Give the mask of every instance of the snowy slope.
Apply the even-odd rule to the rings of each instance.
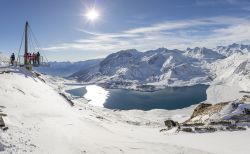
[[[5,153],[52,153],[56,154],[79,153],[152,153],[172,153],[176,151],[183,153],[207,153],[192,148],[177,146],[166,143],[166,136],[160,134],[156,124],[149,126],[141,125],[135,125],[122,120],[123,115],[109,110],[101,109],[84,104],[72,108],[55,90],[36,78],[31,74],[23,70],[12,70],[12,73],[0,75],[0,101],[4,111],[8,116],[3,118],[9,128],[5,133],[0,129],[1,134],[0,139],[1,151]],[[134,120],[133,115],[129,118],[125,118],[127,121]],[[163,114],[159,110],[158,115]],[[131,113],[125,116],[133,114]]]
[[[210,66],[212,71],[215,72],[216,76],[217,76],[211,84],[211,85],[207,90],[207,97],[209,102],[215,103],[234,100],[239,98],[247,94],[250,90],[250,84],[249,67],[250,53],[243,54],[239,53],[236,53],[231,56],[225,59],[218,61],[214,63]],[[246,93],[242,92],[240,91],[246,91]]]
[[[163,121],[169,118],[180,121],[186,120],[191,113],[194,107],[178,110],[169,111],[165,110],[154,110],[146,112],[133,110],[129,111],[115,111],[91,106],[81,101],[81,103],[75,102],[76,106],[72,107],[58,94],[56,86],[57,82],[49,83],[53,80],[48,81],[46,76],[41,76],[48,84],[45,83],[24,70],[13,70],[12,68],[11,73],[0,74],[0,100],[1,110],[8,115],[4,119],[9,129],[5,131],[0,130],[0,153],[31,153],[35,154],[48,153],[58,154],[79,153],[154,153],[174,154],[177,153],[190,154],[223,153],[232,154],[236,153],[243,154],[249,151],[248,141],[250,136],[250,131],[238,132],[219,132],[212,134],[195,134],[183,133],[175,134],[159,132],[160,129],[164,128]],[[48,86],[53,84],[53,87]]]
[[[4,66],[9,65],[9,58],[7,56],[0,52],[0,66]]]

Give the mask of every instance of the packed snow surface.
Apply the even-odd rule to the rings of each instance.
[[[22,69],[11,69],[11,73],[5,73],[0,75],[0,96],[1,110],[8,115],[4,118],[6,125],[10,128],[6,131],[0,131],[0,147],[1,153],[61,153],[151,153],[167,153],[171,154],[176,153],[188,153],[192,154],[209,153],[246,153],[250,150],[248,143],[250,132],[249,130],[241,132],[219,132],[212,134],[194,134],[182,133],[176,134],[159,132],[160,129],[164,128],[163,124],[164,120],[171,118],[178,121],[183,121],[188,119],[194,107],[178,110],[166,111],[168,110],[152,110],[147,112],[134,110],[128,111],[115,111],[92,106],[80,100],[75,100],[75,107],[70,106],[66,100],[58,94],[58,89],[65,80],[53,80],[57,82],[52,82],[46,76],[42,76],[46,83],[36,77],[32,74]]]

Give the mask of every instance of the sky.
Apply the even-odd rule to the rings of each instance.
[[[0,51],[8,55],[13,52],[17,54],[21,43],[25,22],[28,21],[43,52],[50,61],[78,61],[90,59],[102,58],[111,53],[127,49],[136,49],[139,51],[144,51],[164,47],[170,49],[179,49],[184,50],[188,47],[205,47],[212,48],[218,45],[228,45],[233,43],[250,44],[250,0],[0,0]],[[88,20],[85,15],[92,8],[99,12],[99,18],[94,21]]]

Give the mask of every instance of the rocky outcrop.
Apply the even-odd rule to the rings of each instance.
[[[211,133],[217,131],[239,131],[246,130],[250,125],[250,104],[249,100],[250,96],[245,96],[241,99],[229,102],[224,102],[212,105],[213,104],[202,103],[197,106],[188,120],[182,123],[178,124],[177,131],[189,132],[198,133]],[[164,122],[168,129],[167,130],[171,129],[177,126],[175,126],[175,122],[171,120],[168,120]]]
[[[171,128],[175,127],[179,126],[178,122],[176,122],[172,120],[167,120],[163,122],[165,123],[165,126],[169,129],[173,129]]]
[[[229,102],[225,102],[216,104],[215,105],[202,103],[197,106],[192,114],[190,118],[186,123],[192,122],[196,122],[196,123],[200,121],[204,120],[205,116],[210,117],[215,114],[220,112],[225,106],[229,104]]]

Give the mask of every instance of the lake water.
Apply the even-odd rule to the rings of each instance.
[[[74,89],[66,91],[75,97],[84,97],[88,100],[90,104],[111,109],[129,110],[132,109],[146,110],[157,109],[178,109],[190,106],[191,105],[196,104],[202,101],[206,100],[206,89],[209,87],[206,85],[198,85],[187,87],[169,87],[162,90],[157,91],[153,92],[143,92],[127,90],[119,89],[109,89],[107,90],[98,86],[94,85]]]

